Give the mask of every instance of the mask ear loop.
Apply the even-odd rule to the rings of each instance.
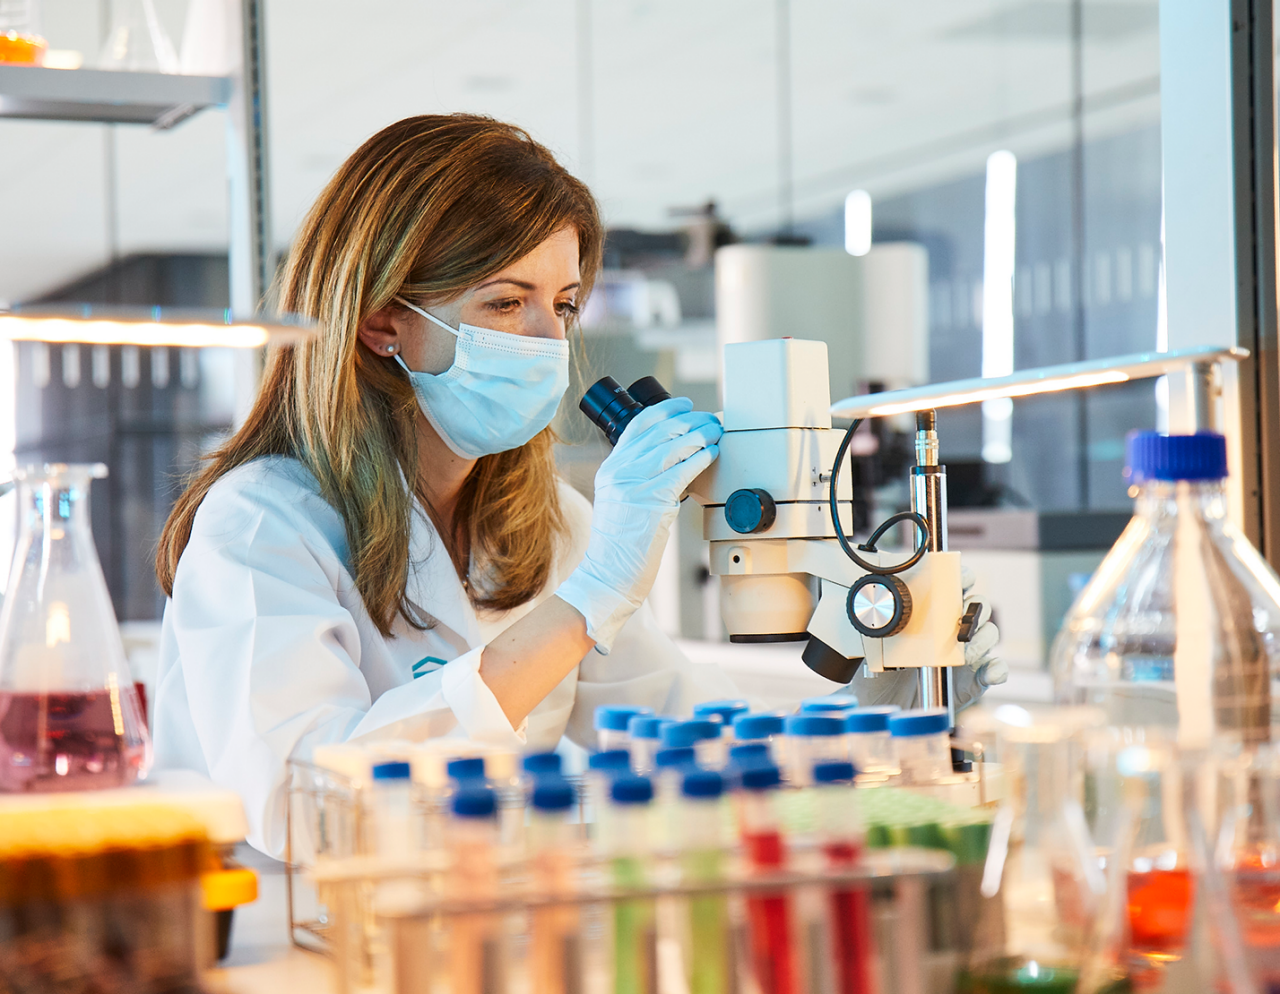
[[[428,312],[424,309],[397,295],[392,298],[449,332],[456,337],[461,333]]]

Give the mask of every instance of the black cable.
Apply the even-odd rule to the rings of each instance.
[[[899,512],[891,516],[877,528],[868,541],[866,551],[875,551],[874,545],[889,527],[901,521],[910,521],[916,525],[922,539],[909,558],[898,565],[887,567],[872,565],[857,554],[845,535],[840,520],[837,496],[839,474],[853,436],[864,419],[855,419],[846,431],[835,458],[830,477],[829,502],[830,515],[837,539],[843,551],[858,567],[870,573],[881,575],[892,575],[906,571],[918,563],[928,549],[930,542],[930,531],[928,523],[921,515],[912,511]]]

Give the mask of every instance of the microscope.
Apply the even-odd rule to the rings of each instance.
[[[963,608],[960,556],[946,549],[946,474],[939,462],[935,412],[917,415],[910,510],[888,516],[860,546],[852,544],[852,487],[840,470],[859,421],[842,430],[831,427],[827,344],[786,338],[725,345],[723,358],[724,428],[719,457],[689,488],[688,494],[702,506],[704,537],[710,544],[710,572],[720,578],[721,615],[732,643],[806,642],[802,658],[813,671],[837,684],[847,684],[863,665],[871,675],[906,668],[918,670],[921,707],[949,709],[955,727],[951,671],[964,663],[964,645],[975,633],[981,605]],[[649,376],[625,390],[608,376],[591,388],[579,406],[615,442],[634,414],[668,394]],[[913,550],[886,552],[876,547],[886,532],[899,523],[909,523],[916,537]]]

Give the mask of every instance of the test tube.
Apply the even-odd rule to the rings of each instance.
[[[373,765],[371,776],[372,785],[371,796],[376,853],[383,856],[400,857],[409,855],[418,848],[412,797],[412,785],[410,764],[401,760]]]
[[[798,994],[800,987],[797,975],[798,959],[794,945],[791,900],[784,892],[769,892],[747,898],[748,941],[751,966],[761,994]],[[736,794],[739,832],[749,872],[765,876],[783,871],[787,862],[786,847],[774,802],[781,779],[778,767],[761,765],[742,770],[740,789]]]
[[[735,718],[749,712],[749,704],[745,700],[727,699],[704,702],[694,706],[693,715],[694,719],[717,719],[723,724],[723,737],[727,740],[733,740],[733,731],[732,726]]]
[[[721,809],[724,781],[720,774],[712,771],[690,770],[683,776],[680,830],[676,840],[680,853],[681,878],[685,884],[715,883],[723,878],[725,857]],[[723,895],[708,895],[688,899],[687,925],[682,934],[683,957],[689,994],[727,994],[730,988],[731,955],[728,941],[730,925],[726,900]]]
[[[576,827],[566,817],[576,804],[572,785],[557,772],[540,776],[535,782],[530,797],[530,811],[526,842],[535,890],[538,895],[553,898],[571,896],[577,889]],[[581,989],[580,917],[576,906],[569,903],[539,908],[533,912],[529,951],[533,994],[560,994]]]
[[[918,784],[935,782],[952,774],[950,746],[950,717],[947,708],[902,711],[890,716],[888,724],[899,767],[904,778],[909,782]]]
[[[498,894],[496,796],[492,788],[476,779],[462,781],[452,799],[448,838],[451,860],[447,878],[450,896],[461,901],[476,901],[494,897]],[[451,932],[448,942],[451,975],[449,987],[451,994],[483,994],[500,988],[502,977],[498,923],[490,912],[459,912],[449,917]]]
[[[649,838],[649,815],[653,794],[651,781],[645,777],[625,773],[613,781],[610,788],[611,803],[602,814],[600,835],[602,854],[608,859],[613,885],[622,890],[638,890],[649,886],[648,865],[651,858],[651,846]],[[613,960],[613,994],[647,994],[656,989],[657,978],[653,974],[656,958],[656,935],[653,902],[647,898],[615,901],[612,916]]]
[[[784,730],[784,717],[782,713],[767,712],[742,715],[735,718],[733,724],[735,740],[740,744],[750,742],[761,742],[766,743],[774,764],[782,764],[785,757],[779,754],[783,751],[776,746],[781,741]]]
[[[723,726],[718,720],[700,719],[694,719],[685,721],[678,721],[664,727],[661,731],[661,743],[664,749],[671,748],[693,747],[699,766],[710,769],[719,769],[723,767],[726,759],[725,741],[721,738]]]
[[[806,786],[812,783],[813,768],[816,763],[847,760],[848,756],[843,719],[826,714],[800,714],[788,716],[784,722],[787,744],[788,777],[793,785]]]
[[[850,758],[858,773],[862,775],[881,776],[893,775],[899,772],[893,742],[889,730],[889,718],[900,711],[896,705],[861,707],[845,712],[844,725],[847,736]]]
[[[865,841],[856,792],[853,785],[855,770],[850,762],[817,763],[814,768],[814,810],[818,839],[827,867],[837,873],[851,870],[861,858]],[[867,887],[833,886],[829,897],[828,924],[835,969],[835,994],[873,994],[872,959],[873,955],[870,893]]]
[[[630,772],[630,753],[623,749],[612,749],[591,754],[588,759],[588,767],[583,778],[587,803],[590,813],[588,817],[597,821],[605,806],[609,795],[609,785],[616,776]]]
[[[630,740],[631,762],[632,768],[636,773],[647,774],[653,769],[654,756],[660,747],[661,732],[664,727],[675,722],[674,718],[655,715],[633,715],[628,723],[628,733]]]
[[[630,745],[628,726],[631,717],[635,715],[653,715],[653,709],[641,706],[617,706],[601,705],[596,708],[594,715],[594,726],[597,732],[597,745],[599,750],[603,751],[619,749],[628,749]]]
[[[830,714],[838,716],[856,708],[858,704],[856,697],[850,695],[832,694],[803,699],[798,712],[804,714]]]

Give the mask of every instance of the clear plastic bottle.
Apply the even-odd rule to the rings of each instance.
[[[737,717],[748,713],[750,709],[747,701],[736,699],[706,701],[694,706],[693,717],[697,719],[719,720],[723,726],[723,737],[730,742],[733,738],[733,721]]]
[[[692,720],[675,722],[661,729],[661,742],[664,750],[668,749],[690,747],[694,749],[699,766],[710,769],[722,769],[727,759],[726,741],[722,738],[723,726],[719,720],[694,719]]]
[[[899,772],[893,741],[889,731],[889,718],[900,710],[896,705],[856,707],[844,713],[844,725],[848,740],[850,759],[860,775],[881,777],[895,774]]]
[[[412,794],[411,768],[409,762],[392,761],[373,765],[370,795],[370,807],[373,820],[375,851],[379,856],[402,857],[410,855],[419,848],[419,843]]]
[[[128,666],[115,614],[93,543],[88,506],[90,481],[106,476],[106,466],[51,464],[18,470],[20,527],[8,588],[0,614],[0,792],[81,790],[127,785],[146,773],[151,761],[151,745]]]
[[[653,770],[654,756],[661,746],[661,730],[671,724],[675,723],[676,719],[658,715],[633,715],[628,724],[628,734],[630,739],[631,765],[635,773],[648,774]]]
[[[781,746],[784,734],[785,716],[781,713],[766,712],[738,716],[733,723],[734,736],[737,743],[742,744],[757,742],[764,743],[768,748],[773,763],[783,765],[785,751]]]
[[[1127,472],[1136,498],[1134,517],[1073,605],[1053,646],[1051,662],[1058,702],[1096,705],[1105,711],[1108,724],[1122,726],[1163,725],[1177,728],[1181,745],[1206,747],[1218,732],[1229,732],[1251,742],[1267,740],[1278,712],[1271,688],[1280,675],[1280,579],[1228,517],[1223,482],[1227,474],[1225,441],[1215,434],[1172,436],[1143,433],[1129,436]]]
[[[722,880],[726,870],[726,860],[722,800],[724,781],[720,774],[712,771],[689,770],[682,780],[679,824],[673,840],[680,853],[680,878],[684,884],[713,884]],[[732,962],[729,940],[730,922],[726,898],[720,893],[688,898],[680,940],[689,994],[730,994]]]
[[[530,793],[529,825],[525,838],[534,892],[539,897],[569,898],[577,891],[578,854],[576,827],[568,817],[577,804],[572,784],[557,773],[538,776]],[[549,905],[533,912],[531,925],[529,955],[533,994],[559,994],[565,990],[580,990],[581,928],[579,909],[573,903]]]
[[[602,705],[597,707],[594,713],[594,724],[597,734],[597,748],[602,751],[630,748],[628,729],[630,718],[636,715],[653,715],[653,709],[641,706],[614,706]]]
[[[647,778],[624,773],[613,781],[610,787],[610,802],[601,813],[599,840],[601,855],[607,858],[613,885],[622,890],[639,890],[650,886],[652,853],[650,805],[653,799],[652,784]],[[653,966],[657,960],[653,900],[641,898],[615,901],[612,907],[613,994],[641,994],[658,988]]]
[[[946,708],[901,711],[889,716],[888,724],[899,768],[903,777],[909,782],[917,784],[934,783],[952,774],[949,731],[950,716]]]
[[[816,763],[842,761],[848,761],[848,750],[843,718],[830,713],[804,714],[788,716],[785,720],[788,778],[793,785],[804,786],[811,785],[813,768]]]

